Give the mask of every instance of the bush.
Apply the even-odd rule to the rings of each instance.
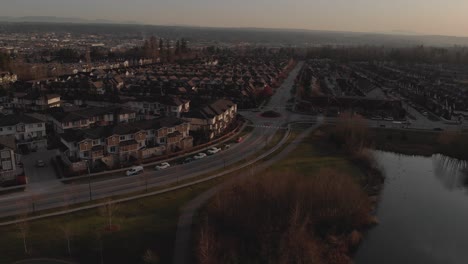
[[[324,170],[310,177],[287,174],[288,175],[272,174],[238,182],[231,188],[219,193],[208,207],[206,214],[207,223],[202,227],[198,244],[198,258],[200,263],[330,263],[324,256],[323,252],[326,248],[321,241],[331,234],[341,235],[350,233],[354,230],[369,224],[369,214],[371,207],[367,196],[351,176],[343,174],[330,170]]]

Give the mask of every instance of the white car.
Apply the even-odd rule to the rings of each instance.
[[[213,147],[211,148],[207,151],[208,155],[213,155],[221,151],[221,149],[219,148]]]
[[[135,166],[126,171],[126,175],[129,176],[136,175],[144,172],[144,168],[141,166]]]
[[[195,160],[198,160],[206,157],[207,155],[204,153],[199,153],[193,157]]]
[[[170,164],[166,162],[162,163],[156,166],[155,169],[156,170],[162,170],[166,169],[170,167]]]

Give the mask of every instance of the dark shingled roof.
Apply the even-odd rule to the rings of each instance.
[[[14,115],[10,115],[2,116],[0,118],[0,127],[9,126],[13,126],[22,123],[27,124],[40,123],[44,123],[44,122],[38,119],[28,115],[24,114],[12,114]]]
[[[196,118],[203,119],[212,118],[221,114],[222,114],[228,109],[234,105],[236,104],[232,102],[232,101],[224,99],[220,99],[202,108],[194,109],[187,113],[183,113],[182,115],[183,117],[192,118]]]
[[[59,112],[57,111],[50,114],[55,119],[60,122],[71,122],[80,120],[84,119],[88,119],[92,117],[101,116],[107,114],[128,114],[135,113],[134,111],[129,109],[117,106],[113,106],[109,107],[94,107],[82,109],[70,112]]]
[[[181,119],[173,117],[166,117],[157,119],[147,120],[126,124],[121,124],[108,126],[104,126],[82,130],[72,130],[68,131],[61,135],[63,139],[69,142],[78,142],[85,139],[94,139],[105,138],[109,137],[113,135],[124,135],[133,134],[143,130],[147,130],[152,129],[156,130],[160,129],[164,127],[173,127],[187,122]]]

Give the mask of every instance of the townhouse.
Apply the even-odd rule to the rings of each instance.
[[[182,119],[183,119],[190,123],[191,130],[201,133],[210,140],[224,133],[227,128],[236,120],[237,110],[237,104],[236,104],[229,100],[224,99],[220,99],[212,103],[200,108],[192,110],[182,115]]]
[[[65,147],[63,153],[71,162],[79,162],[85,160],[89,160],[94,166],[98,160],[104,163],[109,167],[112,167],[123,162],[127,162],[133,159],[144,159],[153,156],[161,155],[190,148],[193,146],[193,138],[189,135],[190,128],[190,124],[184,120],[173,117],[166,117],[157,119],[136,122],[129,124],[118,124],[75,131],[68,131],[61,135],[61,141]]]
[[[136,111],[140,114],[144,115],[167,116],[172,117],[176,117],[180,118],[181,114],[189,111],[190,107],[190,100],[184,99],[174,96],[160,96],[162,97],[146,98],[144,97],[136,98],[125,103],[125,105],[131,109]]]
[[[76,129],[86,129],[95,126],[105,126],[113,124],[134,122],[136,119],[136,112],[126,108],[118,106],[110,106],[106,107],[91,107],[70,111],[66,111],[62,109],[58,111],[54,111],[49,114],[49,119],[53,124],[54,130],[58,133],[63,133],[67,130]]]
[[[45,122],[29,115],[25,114],[14,114],[0,117],[0,137],[5,137],[12,136],[15,138],[16,144],[19,149],[24,151],[34,149],[46,148],[47,146],[46,129]]]
[[[0,137],[0,155],[1,159],[0,166],[0,184],[6,182],[16,180],[17,176],[24,173],[23,169],[17,164],[20,162],[21,156],[16,153],[17,148],[16,147],[15,137],[11,136]]]
[[[27,93],[16,93],[12,100],[12,104],[13,108],[24,111],[42,111],[46,110],[50,108],[59,107],[61,106],[61,96],[56,94],[49,94]]]

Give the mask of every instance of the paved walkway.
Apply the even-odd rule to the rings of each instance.
[[[208,190],[195,198],[182,208],[177,228],[174,255],[174,264],[185,264],[190,263],[190,241],[193,217],[200,207],[202,206],[217,193],[222,189],[230,185],[240,177],[236,177]],[[253,173],[262,171],[274,164],[278,161],[285,158],[289,153],[296,149],[298,144],[300,144],[305,137],[318,127],[318,124],[305,131],[300,135],[276,156],[257,167],[255,167]],[[243,177],[250,175],[246,174]]]

